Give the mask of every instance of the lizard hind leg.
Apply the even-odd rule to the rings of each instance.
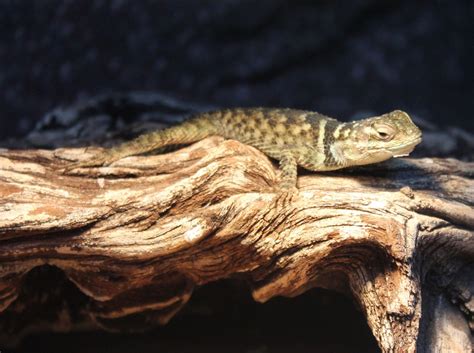
[[[69,163],[64,167],[64,173],[68,173],[75,169],[82,168],[88,168],[105,166],[109,165],[122,157],[118,154],[112,152],[112,150],[105,150],[100,152],[85,160]]]

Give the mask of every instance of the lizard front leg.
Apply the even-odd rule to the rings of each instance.
[[[297,177],[297,162],[294,151],[290,148],[283,151],[281,150],[289,147],[278,146],[261,139],[243,139],[243,143],[250,145],[258,149],[268,156],[279,161],[279,168],[281,172],[279,185],[278,186],[279,191],[296,191]]]
[[[290,151],[286,152],[280,157],[279,164],[281,172],[281,176],[280,187],[284,190],[296,189],[297,179],[297,163],[296,159]]]

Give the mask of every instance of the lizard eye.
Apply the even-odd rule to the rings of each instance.
[[[392,139],[395,133],[394,129],[391,127],[387,125],[377,125],[373,126],[375,134],[374,134],[376,138],[382,140],[387,141]]]

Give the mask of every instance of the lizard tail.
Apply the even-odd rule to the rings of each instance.
[[[200,116],[200,115],[179,125],[145,134],[140,136],[135,139],[112,148],[108,151],[110,154],[115,155],[119,158],[123,158],[127,156],[137,155],[152,151],[166,146],[173,145],[187,144],[201,140],[212,135],[218,134],[219,130],[216,122],[211,119],[206,115]]]
[[[187,144],[201,140],[211,135],[222,134],[221,123],[218,114],[212,113],[206,113],[197,115],[193,118],[179,125],[145,134],[142,135],[130,141],[103,151],[87,160],[69,164],[65,169],[66,172],[76,168],[91,167],[107,165],[122,158],[130,156],[138,155],[160,149],[165,146]]]

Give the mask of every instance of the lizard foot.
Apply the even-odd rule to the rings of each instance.
[[[114,157],[112,155],[105,153],[100,153],[85,160],[66,164],[62,169],[63,174],[70,174],[73,170],[81,168],[89,168],[105,166],[109,165],[120,158]]]
[[[282,185],[274,192],[277,194],[276,203],[282,206],[285,206],[291,204],[298,195],[299,191],[297,187],[292,185],[293,186],[288,186]]]

